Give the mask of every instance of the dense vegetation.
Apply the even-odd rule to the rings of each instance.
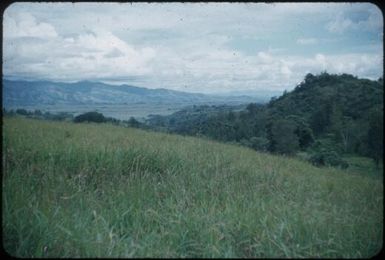
[[[256,150],[282,154],[294,154],[301,152],[312,162],[316,165],[331,165],[345,167],[349,166],[340,156],[347,154],[353,154],[372,157],[377,165],[383,156],[383,84],[382,79],[375,81],[364,79],[359,79],[351,75],[331,75],[325,72],[318,75],[307,74],[303,82],[290,92],[286,92],[281,96],[273,99],[266,105],[249,104],[243,111],[235,111],[221,110],[213,113],[213,108],[201,106],[193,109],[186,109],[168,116],[160,116],[149,119],[148,124],[157,129],[164,130],[174,133],[203,136],[223,141],[240,143]]]
[[[77,123],[84,122],[94,122],[99,123],[106,122],[107,120],[104,116],[104,115],[100,113],[93,111],[95,112],[89,112],[82,114],[79,115],[74,118],[73,121]]]
[[[75,124],[71,122],[57,122],[6,116],[3,120],[2,231],[4,248],[9,254],[19,257],[294,257],[319,257],[368,258],[378,253],[383,244],[383,182],[381,172],[362,157],[349,161],[351,165],[347,170],[332,168],[317,168],[301,160],[262,153],[237,145],[224,144],[200,138],[179,136],[121,127],[103,123]],[[233,113],[237,118],[242,114]]]
[[[86,122],[91,123],[110,123],[116,125],[127,127],[133,127],[146,129],[150,128],[148,126],[138,121],[133,117],[128,120],[121,120],[114,118],[110,117],[106,117],[101,113],[94,111],[88,112],[75,116],[71,113],[66,112],[52,113],[48,112],[43,112],[39,110],[29,111],[25,109],[7,110],[3,108],[3,116],[15,116],[20,115],[24,116],[28,118],[41,119],[53,121],[72,121],[76,123],[82,123]]]

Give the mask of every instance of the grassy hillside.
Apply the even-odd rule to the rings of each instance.
[[[383,194],[382,175],[375,178],[366,176],[351,169],[343,171],[332,168],[316,168],[305,162],[288,158],[259,153],[247,148],[190,137],[183,137],[106,125],[53,122],[19,118],[3,118],[3,182],[2,192],[3,246],[10,255],[24,257],[369,257],[379,252],[382,246],[383,228]]]

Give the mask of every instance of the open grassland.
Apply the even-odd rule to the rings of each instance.
[[[316,168],[303,161],[260,153],[246,148],[190,137],[184,137],[107,125],[81,124],[42,121],[19,118],[3,118],[2,184],[3,246],[10,255],[22,257],[369,257],[378,253],[382,246],[383,226],[383,195],[382,172],[377,179],[348,169],[344,171],[332,168]]]

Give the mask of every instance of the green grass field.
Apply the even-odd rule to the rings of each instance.
[[[378,253],[383,243],[383,192],[382,169],[377,172],[378,177],[366,176],[358,166],[345,170],[330,168],[316,168],[303,161],[261,153],[242,147],[202,139],[149,132],[103,124],[76,124],[65,122],[51,122],[20,118],[3,118],[3,157],[2,194],[3,246],[10,255],[21,257],[363,257],[370,257]]]

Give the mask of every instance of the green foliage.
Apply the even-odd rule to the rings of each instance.
[[[381,107],[375,107],[371,112],[369,119],[368,142],[369,153],[370,157],[374,159],[374,160],[377,166],[378,165],[380,160],[383,158],[383,148],[384,144],[383,137],[383,108]]]
[[[253,137],[250,139],[251,147],[256,150],[264,152],[268,151],[269,141],[267,138],[261,137]]]
[[[271,124],[269,125],[270,129],[268,138],[270,143],[269,146],[269,151],[282,154],[294,154],[299,148],[299,139],[295,132],[297,128],[295,122],[291,120],[285,119],[279,119],[277,120],[273,120]]]
[[[295,123],[296,127],[294,133],[297,135],[300,149],[304,150],[310,146],[314,141],[314,137],[313,132],[305,118],[299,116],[291,115],[286,118],[290,120]]]
[[[255,136],[250,139],[241,139],[239,143],[244,146],[248,147],[257,151],[266,152],[268,151],[269,145],[269,140],[263,137],[255,137]]]
[[[138,127],[140,126],[140,122],[138,121],[133,117],[131,117],[128,121],[128,125],[132,127]]]
[[[47,111],[43,113],[41,110],[28,111],[24,109],[18,109],[20,113],[17,113],[30,118],[35,118],[56,121],[62,121],[85,122],[95,122],[99,123],[106,122],[116,125],[146,129],[149,127],[138,121],[133,117],[128,120],[121,120],[114,118],[110,117],[106,117],[102,114],[97,112],[90,112],[84,113],[79,115],[74,118],[72,113],[66,112],[60,112],[54,113]],[[13,116],[15,113],[13,110],[9,110],[3,109],[4,115],[9,116]]]
[[[103,114],[96,112],[87,112],[82,114],[81,114],[75,117],[73,121],[76,123],[85,122],[94,122],[99,123],[106,122],[106,118],[103,115]]]
[[[350,169],[318,168],[299,160],[256,152],[245,148],[192,137],[184,137],[115,126],[108,124],[75,124],[71,122],[55,122],[16,117],[3,119],[2,228],[3,247],[7,253],[16,257],[37,258],[163,258],[341,258],[369,258],[377,254],[383,246],[383,182],[376,167],[369,170],[377,172],[370,177]]]
[[[313,145],[309,151],[310,152],[310,156],[309,160],[313,165],[320,166],[336,166],[340,167],[343,169],[347,169],[349,165],[335,149],[335,148],[329,141],[329,143],[325,140],[321,141],[319,140]]]
[[[3,108],[3,115],[8,116],[12,116],[19,115],[24,116],[30,118],[34,118],[50,120],[57,121],[63,121],[65,120],[72,121],[73,117],[72,113],[66,112],[62,112],[52,113],[47,111],[43,113],[40,109],[36,109],[33,111],[29,111],[25,109],[16,109],[16,111],[12,110],[7,110]]]
[[[342,169],[346,169],[349,166],[347,162],[342,159],[341,156],[334,151],[326,150],[321,149],[321,150],[312,154],[309,160],[311,163],[317,166],[338,166],[342,168]]]
[[[322,105],[310,115],[310,124],[313,132],[318,136],[324,133],[328,126],[330,121],[330,105],[327,103]]]
[[[174,133],[203,136],[222,141],[239,143],[249,147],[253,147],[251,138],[267,138],[269,142],[269,151],[280,153],[293,154],[300,150],[305,151],[317,140],[322,140],[328,135],[334,151],[341,150],[336,153],[354,154],[364,156],[371,156],[377,163],[381,154],[382,142],[376,142],[374,136],[380,137],[379,132],[380,128],[373,123],[369,126],[369,119],[374,108],[383,106],[383,90],[382,79],[374,81],[355,77],[347,74],[335,75],[324,72],[318,75],[307,74],[302,82],[291,92],[285,92],[281,97],[274,97],[267,105],[249,104],[242,109],[226,109],[219,107],[215,108],[202,106],[199,111],[182,111],[163,118],[157,117],[152,126]],[[259,150],[264,150],[264,146],[254,145]],[[369,128],[374,134],[370,138],[368,134]],[[292,121],[289,124],[286,120]]]
[[[254,115],[258,112],[258,108],[259,108],[258,104],[254,103],[251,103],[247,105],[246,109],[250,115]]]
[[[41,112],[42,111],[37,109],[34,111],[34,115],[38,116],[42,116],[44,114]]]
[[[17,109],[16,112],[17,114],[22,115],[29,115],[30,113],[25,109]]]

